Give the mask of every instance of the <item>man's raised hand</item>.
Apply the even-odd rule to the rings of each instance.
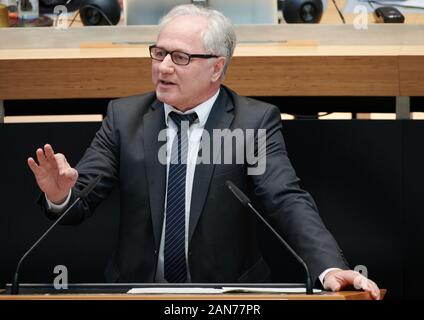
[[[60,204],[64,202],[68,195],[70,190],[76,183],[78,176],[78,172],[69,165],[64,155],[59,153],[55,154],[50,144],[45,144],[44,149],[38,148],[36,152],[36,155],[38,163],[31,157],[28,158],[27,162],[34,175],[39,187],[46,195],[49,200],[56,204]]]

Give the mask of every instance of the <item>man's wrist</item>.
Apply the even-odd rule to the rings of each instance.
[[[325,278],[328,274],[329,273],[332,271],[338,270],[342,270],[339,268],[329,268],[327,269],[319,275],[319,279],[322,285],[324,286]]]
[[[55,203],[48,198],[46,194],[45,193],[45,197],[47,204],[47,209],[52,212],[57,213],[61,212],[66,207],[69,202],[72,193],[71,189],[64,201],[61,202],[63,203]]]

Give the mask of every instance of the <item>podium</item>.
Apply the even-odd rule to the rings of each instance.
[[[303,294],[212,294],[199,294],[195,295],[191,294],[184,295],[156,294],[143,295],[133,294],[68,294],[46,295],[41,294],[25,295],[6,295],[0,294],[0,300],[210,300],[208,301],[215,300],[372,300],[369,294],[365,292],[345,291],[346,292],[329,293],[309,295]],[[383,298],[383,295],[384,290],[381,290]]]
[[[149,300],[166,301],[203,300],[214,301],[223,300],[227,301],[236,300],[243,300],[247,301],[252,300],[260,301],[283,300],[371,300],[371,294],[361,291],[352,291],[330,292],[324,291],[310,295],[302,293],[278,293],[256,292],[248,293],[244,292],[236,293],[186,293],[143,293],[139,294],[127,293],[128,289],[135,288],[146,287],[150,288],[165,287],[160,285],[128,284],[77,284],[69,285],[69,289],[55,290],[51,285],[41,284],[21,284],[20,295],[11,295],[9,290],[0,290],[0,300]],[[380,289],[381,299],[383,299],[386,293],[386,289]],[[293,285],[287,285],[285,288],[296,287]],[[197,283],[196,287],[204,287]]]

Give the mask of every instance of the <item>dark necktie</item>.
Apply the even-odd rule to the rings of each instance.
[[[185,254],[185,211],[186,175],[188,148],[188,128],[197,118],[197,114],[193,113],[185,115],[172,112],[169,115],[177,126],[177,134],[173,140],[169,167],[167,193],[166,214],[164,261],[164,275],[166,280],[171,283],[186,282],[187,278],[187,270]]]

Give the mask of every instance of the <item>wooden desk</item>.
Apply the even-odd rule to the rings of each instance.
[[[417,24],[370,24],[367,30],[356,30],[351,23],[342,25],[331,2],[320,25],[302,24],[237,26],[238,45],[224,83],[242,95],[255,96],[392,96],[397,97],[424,96],[424,28]],[[151,77],[151,62],[146,48],[156,40],[157,26],[119,26],[114,27],[90,27],[56,30],[49,28],[0,28],[0,119],[2,100],[15,99],[115,98],[152,90]],[[397,106],[408,110],[410,100],[401,98]],[[127,42],[140,42],[136,46]]]
[[[67,295],[63,294],[53,295],[5,295],[0,293],[0,300],[371,300],[369,293],[357,291],[348,291],[333,293],[323,293],[311,295],[299,294],[201,294],[197,295],[187,294],[188,295],[178,294],[155,295],[122,294],[71,294]],[[382,300],[385,297],[386,290],[382,288],[381,293]]]
[[[424,28],[418,25],[371,25],[368,30],[356,30],[348,25],[285,25],[263,26],[241,26],[237,28],[239,41],[225,83],[240,94],[254,96],[424,96]],[[0,38],[10,38],[9,46],[18,46],[19,39],[23,49],[0,48],[0,100],[15,99],[92,98],[125,96],[152,90],[151,77],[151,63],[147,48],[149,43],[154,42],[156,28],[140,27],[94,27],[90,29],[76,28],[68,31],[37,29],[0,30]],[[43,48],[31,49],[27,43],[44,38]],[[138,39],[142,45],[112,45],[116,41],[134,41]],[[109,48],[104,48],[105,41],[111,44]]]

